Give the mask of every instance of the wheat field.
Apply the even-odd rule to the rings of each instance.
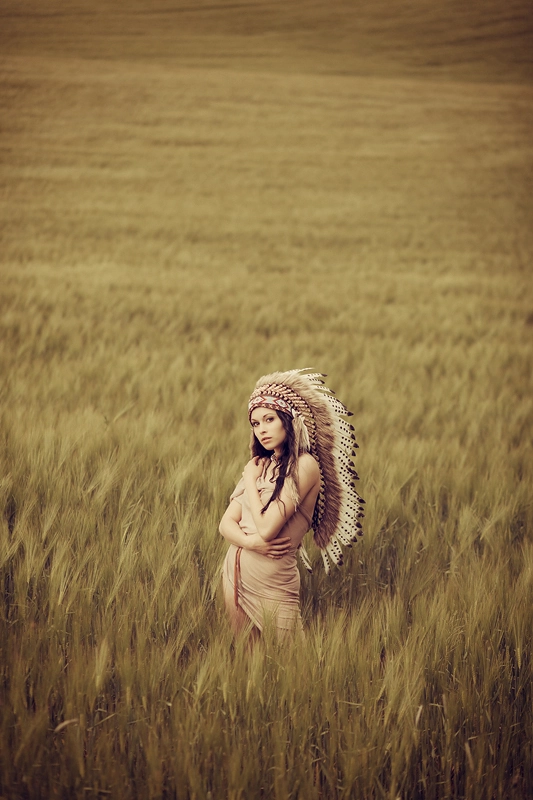
[[[138,0],[126,12],[117,4],[52,1],[45,12],[34,0],[8,1],[0,12],[2,121],[1,125],[0,546],[0,798],[255,799],[526,799],[533,791],[532,633],[533,629],[533,323],[532,244],[533,86],[525,3],[486,4],[482,30],[474,12],[451,2],[406,1],[391,15],[384,4],[334,2],[328,14],[319,2],[179,4],[165,0],[154,12]],[[307,366],[328,373],[328,383],[355,414],[361,493],[366,500],[365,537],[330,578],[324,575],[318,551],[308,544],[316,569],[301,576],[305,642],[277,642],[268,630],[256,648],[231,638],[220,595],[220,567],[226,548],[217,525],[248,455],[247,398],[258,376],[268,371]]]

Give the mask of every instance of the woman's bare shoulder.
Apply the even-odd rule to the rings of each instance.
[[[319,477],[319,467],[317,462],[313,456],[308,452],[307,452],[300,455],[298,459],[298,466],[299,472],[304,474],[310,477]]]

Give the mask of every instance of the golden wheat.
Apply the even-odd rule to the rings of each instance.
[[[387,68],[377,77],[209,69],[165,62],[61,58],[54,53],[4,57],[5,143],[11,155],[4,165],[1,341],[0,569],[2,577],[1,647],[0,794],[7,797],[236,798],[505,798],[526,796],[533,786],[531,664],[533,577],[531,437],[533,433],[531,241],[529,193],[531,90],[527,85],[422,80],[419,74],[392,79]],[[225,545],[216,528],[247,453],[246,400],[256,378],[265,371],[316,366],[355,414],[363,495],[368,501],[364,539],[330,580],[320,570],[301,576],[305,643],[277,643],[271,631],[252,652],[244,639],[232,642],[218,588]]]

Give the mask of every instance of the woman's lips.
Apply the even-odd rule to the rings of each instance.
[[[261,443],[264,444],[269,441],[270,441],[271,437],[266,437],[261,440]]]

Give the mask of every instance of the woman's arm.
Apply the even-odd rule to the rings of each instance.
[[[279,558],[286,554],[290,548],[290,537],[284,537],[273,542],[266,542],[261,537],[256,534],[248,535],[243,532],[239,525],[242,514],[242,508],[240,503],[236,500],[232,500],[222,518],[219,527],[220,534],[230,543],[236,546],[251,550],[272,558]]]
[[[266,543],[274,539],[282,528],[295,513],[296,507],[287,490],[284,486],[277,500],[270,504],[265,513],[261,513],[263,508],[256,482],[262,473],[264,465],[262,459],[254,458],[247,464],[243,473],[245,485],[249,500],[253,519],[259,535]],[[319,483],[320,477],[318,464],[308,452],[300,456],[298,464],[298,480],[300,499],[300,505],[312,489]]]

